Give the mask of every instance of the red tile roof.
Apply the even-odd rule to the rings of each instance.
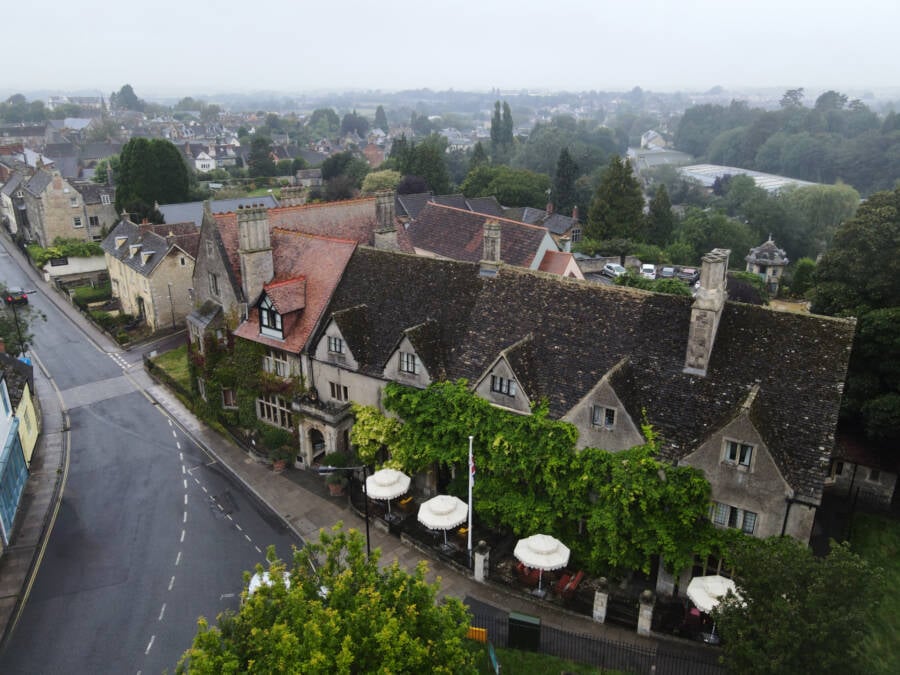
[[[271,237],[275,278],[264,288],[283,318],[284,341],[260,335],[258,310],[251,310],[249,318],[238,327],[234,335],[293,353],[299,353],[306,344],[339,281],[357,245],[354,241],[310,235],[274,227]]]
[[[499,218],[430,202],[422,208],[416,219],[409,224],[407,231],[410,241],[416,249],[433,253],[441,257],[460,261],[477,262],[483,258],[483,236],[485,221],[498,221],[501,230],[500,253],[501,261],[507,264],[529,268],[548,234],[545,228],[503,218]]]
[[[541,271],[559,275],[564,275],[573,259],[573,255],[567,252],[555,251],[549,250],[545,252],[538,269]]]

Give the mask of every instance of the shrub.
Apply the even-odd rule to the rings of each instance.
[[[111,288],[111,284],[107,283],[96,287],[86,286],[81,286],[74,289],[73,296],[73,300],[78,307],[85,309],[90,303],[108,300],[112,297]]]

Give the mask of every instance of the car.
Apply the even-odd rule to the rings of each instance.
[[[672,279],[676,277],[676,271],[674,267],[668,266],[664,266],[659,270],[658,278],[663,279]]]
[[[610,278],[614,279],[626,273],[626,269],[621,265],[617,263],[606,263],[602,269],[601,274]]]
[[[28,300],[27,293],[22,288],[16,287],[8,287],[4,298],[7,305],[20,304],[27,304]]]
[[[641,276],[647,279],[652,280],[656,279],[656,269],[655,265],[651,264],[642,264],[640,272]]]
[[[699,280],[700,274],[698,269],[691,267],[683,267],[677,274],[677,278],[691,285],[692,285]]]

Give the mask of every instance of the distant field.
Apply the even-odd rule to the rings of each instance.
[[[859,514],[854,517],[851,541],[852,549],[872,564],[879,566],[884,570],[880,606],[873,611],[869,619],[870,635],[864,640],[862,653],[866,655],[866,663],[860,672],[889,674],[900,673],[900,522],[889,517],[866,514]]]

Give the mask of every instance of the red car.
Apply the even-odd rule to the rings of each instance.
[[[16,287],[9,287],[6,291],[5,298],[4,298],[7,305],[18,304],[28,304],[28,298],[26,293],[23,289]]]

